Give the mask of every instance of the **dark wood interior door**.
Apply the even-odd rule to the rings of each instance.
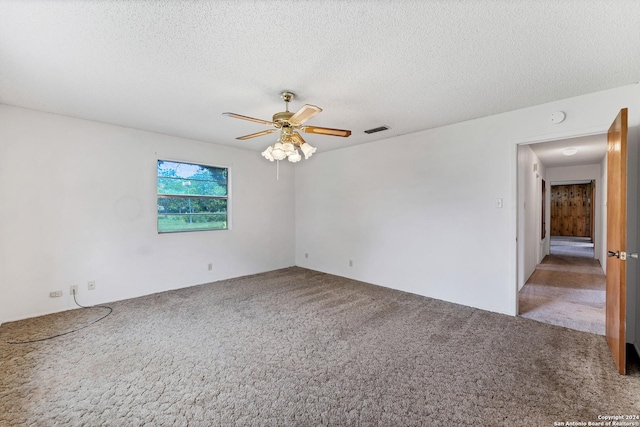
[[[607,192],[607,248],[608,252],[606,278],[606,339],[619,373],[624,375],[626,371],[626,250],[627,208],[626,204],[627,186],[627,109],[622,109],[608,131]]]
[[[551,235],[558,236],[592,237],[591,233],[593,220],[592,211],[592,183],[584,183],[586,184],[553,185],[550,198],[551,224]]]

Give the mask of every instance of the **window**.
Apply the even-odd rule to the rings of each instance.
[[[159,233],[220,229],[228,229],[228,169],[224,168],[162,160],[157,160],[157,198],[158,214],[157,227]]]

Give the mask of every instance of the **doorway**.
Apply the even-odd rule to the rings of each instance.
[[[518,315],[543,322],[603,335],[605,331],[605,294],[606,280],[604,270],[601,265],[606,217],[603,198],[597,188],[604,187],[604,179],[606,155],[606,134],[601,134],[526,145],[518,147],[518,248],[519,252]],[[574,152],[570,157],[562,151]]]

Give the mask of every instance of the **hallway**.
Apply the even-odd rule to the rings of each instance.
[[[605,296],[606,278],[598,260],[592,258],[558,255],[547,255],[534,272],[519,293],[519,314],[524,317],[547,323],[601,335],[605,335]]]

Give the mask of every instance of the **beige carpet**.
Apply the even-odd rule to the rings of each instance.
[[[400,426],[471,425],[550,426],[559,421],[597,421],[598,415],[640,414],[640,376],[618,376],[603,337],[515,317],[482,311],[294,267],[288,269],[112,303],[112,315],[78,332],[35,344],[9,345],[6,341],[35,339],[83,324],[102,315],[103,309],[76,310],[0,326],[0,426],[247,426]]]
[[[605,296],[606,278],[598,260],[580,257],[548,255],[536,269],[519,293],[519,311],[522,316],[547,323],[601,335],[605,335]]]

